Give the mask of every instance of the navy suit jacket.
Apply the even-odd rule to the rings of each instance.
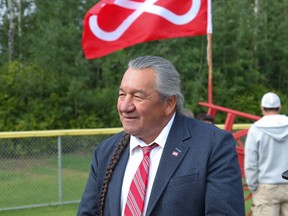
[[[245,216],[244,199],[241,174],[236,151],[236,143],[231,133],[220,129],[213,125],[209,124],[178,114],[176,115],[166,142],[155,179],[147,209],[147,216],[200,216],[204,215],[223,216]],[[98,208],[99,196],[106,169],[112,154],[114,150],[123,136],[123,131],[109,138],[97,146],[93,158],[90,175],[78,210],[78,216],[87,216],[98,215]],[[106,197],[104,212],[104,216],[121,216],[121,191],[123,178],[126,165],[129,155],[129,144],[114,171]],[[172,152],[178,152],[177,156]]]

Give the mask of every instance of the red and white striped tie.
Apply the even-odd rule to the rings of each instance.
[[[157,144],[156,143],[149,146],[141,147],[141,148],[143,152],[143,158],[139,166],[131,183],[129,191],[125,208],[124,213],[125,216],[141,216],[144,208],[145,197],[146,193],[146,189],[148,184],[148,180],[150,161],[150,153],[153,148],[157,146]]]

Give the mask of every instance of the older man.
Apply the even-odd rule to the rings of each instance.
[[[109,138],[96,147],[89,177],[78,211],[78,216],[91,215],[124,216],[200,216],[209,215],[244,216],[244,199],[241,178],[241,174],[236,153],[235,142],[231,134],[212,125],[204,123],[183,115],[183,105],[184,99],[181,90],[179,74],[170,62],[160,57],[152,56],[143,56],[130,61],[128,68],[124,75],[119,89],[118,110],[124,131]]]

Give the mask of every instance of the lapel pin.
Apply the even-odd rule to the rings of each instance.
[[[179,153],[180,152],[174,151],[172,153],[173,156],[177,157]]]
[[[177,148],[174,149],[177,151],[173,151],[172,154],[172,155],[176,157],[180,154],[178,153],[182,153],[180,152],[182,151]]]

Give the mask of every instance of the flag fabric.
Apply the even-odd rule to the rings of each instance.
[[[86,59],[98,58],[113,52],[140,43],[155,40],[191,36],[204,35],[208,33],[212,33],[211,0],[102,0],[92,7],[85,15],[82,39],[82,46]]]

